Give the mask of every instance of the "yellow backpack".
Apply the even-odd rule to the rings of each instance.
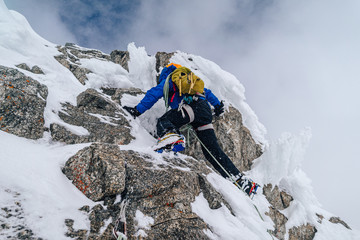
[[[204,82],[197,76],[188,68],[184,67],[180,67],[178,68],[172,72],[171,77],[172,81],[175,83],[179,90],[179,95],[186,94],[194,95],[198,93],[203,94],[204,90]]]

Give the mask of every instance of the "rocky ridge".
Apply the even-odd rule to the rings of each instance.
[[[77,135],[64,126],[54,123],[50,125],[50,129],[44,128],[44,110],[48,93],[46,86],[27,76],[17,69],[0,66],[0,122],[1,130],[22,137],[33,139],[40,139],[45,131],[49,132],[53,140],[68,144],[85,143],[93,143],[78,152],[68,160],[62,171],[82,193],[92,200],[99,203],[94,207],[84,206],[78,210],[88,214],[90,222],[90,229],[74,229],[74,221],[70,217],[63,222],[67,229],[66,236],[75,239],[111,239],[111,231],[119,212],[121,200],[125,198],[129,200],[126,215],[129,239],[210,239],[206,232],[211,232],[211,227],[192,211],[191,204],[201,192],[213,210],[225,205],[231,210],[230,204],[214,189],[205,176],[211,172],[212,167],[204,161],[195,160],[201,154],[200,145],[194,140],[186,153],[189,157],[163,157],[166,164],[154,165],[153,156],[129,150],[122,150],[121,146],[129,143],[135,138],[131,134],[131,125],[122,109],[121,100],[122,96],[143,94],[140,89],[88,89],[77,96],[76,106],[63,102],[63,111],[59,112],[59,118],[67,124],[83,128],[89,133],[85,135]],[[262,154],[262,147],[254,141],[249,130],[242,123],[242,116],[238,110],[230,106],[224,116],[214,122],[216,133],[225,152],[233,159],[236,166],[243,171],[251,169],[253,161]],[[268,184],[262,190],[271,206],[267,214],[274,223],[273,235],[278,239],[285,239],[286,234],[292,239],[314,239],[317,229],[309,223],[286,230],[287,219],[281,211],[289,207],[293,198],[279,187]],[[114,62],[126,69],[129,56],[127,51],[113,51],[109,56],[98,51],[84,49],[72,44],[58,47],[59,55],[55,57],[58,62],[71,71],[81,84],[86,84],[87,76],[91,71],[81,66],[79,58],[95,58]],[[158,73],[168,62],[173,53],[157,53],[156,58],[156,69]],[[136,219],[139,214],[149,218],[150,226],[140,226]],[[45,74],[35,67],[31,69],[25,64],[15,66],[18,68],[40,74]],[[37,239],[31,229],[23,228],[27,230],[23,234],[30,239]],[[349,227],[340,219],[335,217],[330,221]],[[15,226],[4,223],[0,228],[7,229]],[[8,213],[10,208],[1,208],[1,214]],[[324,218],[319,214],[317,217],[320,221]]]

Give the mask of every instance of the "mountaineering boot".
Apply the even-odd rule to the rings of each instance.
[[[240,175],[237,179],[236,182],[238,187],[239,187],[246,193],[251,197],[255,195],[257,190],[259,186],[259,185],[250,179],[246,178],[244,175]]]
[[[177,152],[185,150],[185,137],[182,135],[175,133],[171,132],[164,135],[163,137],[159,138],[157,143],[153,148],[154,151],[161,153],[165,150],[166,151],[170,151]]]

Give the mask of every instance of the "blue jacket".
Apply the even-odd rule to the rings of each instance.
[[[177,68],[173,65],[166,67],[162,70],[159,79],[160,83],[156,86],[147,91],[144,97],[136,107],[141,114],[152,107],[160,98],[164,97],[163,90],[166,79],[169,74]],[[169,105],[172,109],[177,109],[179,105],[183,98],[183,96],[180,96],[178,89],[175,84],[171,81],[169,81],[169,97],[168,101]],[[220,102],[216,96],[212,93],[210,89],[204,88],[205,98],[211,105],[216,106],[220,104]]]

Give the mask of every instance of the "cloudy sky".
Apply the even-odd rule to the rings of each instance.
[[[5,0],[7,7],[23,14],[36,32],[49,41],[63,45],[67,42],[72,42],[84,47],[99,49],[108,54],[114,49],[125,50],[129,42],[134,42],[138,46],[144,46],[149,54],[154,54],[158,51],[172,52],[178,50],[199,55],[215,62],[238,78],[246,88],[247,101],[267,129],[269,140],[277,140],[283,131],[296,134],[306,127],[312,128],[312,138],[302,167],[313,181],[315,194],[326,209],[340,216],[354,228],[360,229],[360,220],[356,218],[359,212],[360,192],[358,185],[360,178],[359,145],[360,125],[360,0],[304,0],[300,1],[260,0],[186,0],[182,1],[162,0],[22,0]]]

